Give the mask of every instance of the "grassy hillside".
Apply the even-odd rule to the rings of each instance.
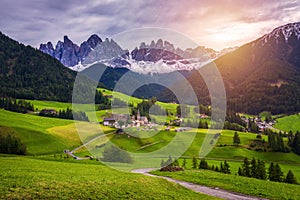
[[[238,161],[238,160],[229,159],[219,158],[221,159],[211,158],[206,158],[206,160],[211,167],[212,165],[220,167],[220,162],[225,160],[229,163],[232,176],[238,173],[238,168],[242,166],[243,162],[242,160]],[[285,176],[287,174],[289,170],[293,170],[292,171],[297,179],[298,180],[300,180],[300,163],[296,164],[284,164],[280,163],[280,166]],[[192,168],[192,158],[190,157],[186,157],[186,169],[191,170]],[[266,162],[266,168],[267,170],[271,162]],[[179,161],[180,165],[182,165],[183,159],[184,158],[180,158]],[[248,157],[249,160],[253,159],[250,157]],[[198,165],[200,161],[201,160],[198,160]],[[275,163],[277,162],[275,161],[274,161]]]
[[[61,152],[65,149],[71,149],[79,146],[83,143],[80,140],[87,141],[103,133],[98,133],[98,129],[97,124],[92,124],[84,122],[80,122],[83,127],[85,126],[89,129],[86,131],[81,133],[81,138],[79,138],[78,133],[73,120],[67,120],[54,118],[42,117],[34,115],[16,113],[3,110],[0,110],[0,126],[9,127],[27,146],[28,153],[37,155],[40,154],[45,154]],[[102,127],[103,132],[109,132],[115,130],[108,127]]]
[[[72,104],[70,103],[60,102],[50,101],[34,100],[25,100],[27,101],[34,105],[34,108],[38,110],[41,110],[45,108],[58,110],[63,109],[65,109],[69,107],[70,109],[72,106]]]
[[[162,179],[147,177],[142,175],[122,172],[111,169],[101,165],[98,162],[92,161],[77,162],[41,160],[35,159],[28,157],[0,157],[0,174],[1,178],[0,195],[0,199],[175,199],[216,199],[202,194],[196,193]]]
[[[295,115],[286,116],[281,118],[276,119],[277,122],[274,127],[276,128],[287,132],[291,130],[292,131],[295,133],[296,131],[300,131],[300,116],[299,114],[295,114]]]
[[[153,172],[153,174],[171,177],[177,179],[208,186],[212,187],[216,187],[229,190],[246,194],[268,198],[273,199],[278,199],[295,200],[300,199],[300,193],[298,192],[300,189],[300,185],[295,185],[283,183],[271,182],[266,183],[266,181],[232,175],[229,175],[211,171],[205,170],[193,171],[195,170],[186,170],[188,171],[174,173],[166,172]]]
[[[135,106],[143,100],[135,97],[130,97],[127,95],[119,92],[107,90],[108,89],[98,89],[104,94],[109,95],[113,95],[113,98],[116,98],[124,101],[125,99],[129,99],[129,103],[133,104]],[[178,105],[179,104],[167,103],[157,101],[156,104],[162,107],[163,108],[168,110],[175,114],[176,113],[176,109]]]

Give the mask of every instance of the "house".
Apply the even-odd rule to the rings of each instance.
[[[113,98],[113,95],[103,94],[103,96],[104,96],[111,99]]]
[[[179,118],[172,120],[171,123],[172,124],[175,126],[180,126],[180,125],[182,121],[182,119],[180,118]]]
[[[121,114],[113,114],[114,119],[117,121],[124,121],[124,122],[128,120],[129,119],[129,115]]]
[[[139,122],[140,120],[141,125],[149,124],[147,123],[149,122],[146,116],[141,116]]]
[[[180,128],[176,128],[175,131],[176,132],[182,132],[187,131],[193,129],[190,127],[178,127]]]
[[[58,115],[58,112],[54,109],[49,109],[45,108],[46,109],[42,109],[40,112],[40,115],[45,116],[54,116]]]
[[[104,118],[103,123],[104,126],[113,126],[116,121],[115,118]]]
[[[209,118],[209,116],[205,114],[200,114],[199,117],[200,118],[202,119]]]
[[[135,117],[136,116],[132,115],[132,124],[130,125],[138,127],[142,125],[146,125],[149,124],[149,121],[147,117],[146,116],[142,116],[141,117],[139,109],[135,120]]]

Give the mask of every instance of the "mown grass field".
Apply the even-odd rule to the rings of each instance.
[[[224,189],[241,193],[273,199],[285,199],[296,200],[300,199],[300,185],[286,184],[287,183],[268,182],[263,180],[259,180],[252,178],[241,177],[236,175],[229,175],[211,171],[205,170],[185,170],[187,171],[174,173],[170,172],[162,172],[156,171],[151,173],[162,176],[166,176],[180,180],[181,180],[211,187],[218,187]]]
[[[142,102],[142,99],[140,99],[135,97],[131,97],[125,94],[119,92],[107,90],[108,89],[99,89],[103,94],[108,95],[112,95],[113,97],[124,101],[124,100],[129,99],[129,101],[127,101],[135,106],[137,106],[138,103]],[[176,109],[178,105],[179,104],[171,103],[166,103],[158,101],[157,100],[156,104],[167,110],[169,110],[171,113],[176,114]]]
[[[3,157],[0,154],[0,175],[1,179],[0,190],[0,198],[3,199],[217,199],[202,194],[196,193],[162,179],[147,177],[142,175],[122,172],[114,170],[102,165],[95,161],[84,161],[80,162],[76,161],[51,160],[43,159],[43,160],[26,157],[15,156],[11,157],[7,156]]]
[[[277,122],[274,127],[276,128],[287,132],[291,130],[292,131],[295,133],[296,131],[300,131],[300,116],[299,114],[295,114],[295,115],[286,116],[281,118],[276,119]]]
[[[27,101],[34,105],[34,108],[38,110],[41,110],[45,108],[59,110],[65,109],[69,107],[70,109],[72,106],[72,104],[71,103],[59,102],[51,101],[35,100],[25,100]]]
[[[72,142],[68,141],[68,137],[63,136],[59,136],[53,133],[48,132],[47,130],[54,127],[63,126],[73,123],[73,121],[69,120],[58,119],[52,118],[42,117],[33,115],[23,114],[6,111],[1,109],[0,112],[0,125],[3,126],[9,127],[14,130],[14,133],[26,144],[28,153],[37,155],[42,154],[54,153],[62,150],[71,146],[77,146],[80,142]]]
[[[10,132],[13,132],[26,144],[28,153],[30,155],[36,155],[54,153],[61,152],[65,149],[71,149],[80,146],[82,143],[82,141],[88,141],[93,138],[101,134],[113,131],[115,131],[109,127],[105,127],[101,126],[102,133],[98,131],[100,125],[96,124],[92,124],[85,122],[79,122],[81,129],[80,138],[78,132],[73,120],[67,120],[54,118],[42,117],[34,115],[27,114],[23,114],[11,112],[0,109],[0,126],[8,127]]]
[[[224,159],[218,159],[218,160],[211,158],[206,158],[206,160],[211,167],[212,165],[220,167],[220,163],[225,161],[223,160],[225,160],[229,163],[231,172],[232,175],[236,175],[238,172],[238,168],[242,166],[243,162],[242,160],[238,161],[236,160]],[[293,170],[292,171],[297,179],[298,180],[300,181],[300,163],[296,164],[284,164],[280,163],[280,166],[285,176],[287,174],[289,170]],[[186,166],[185,169],[192,170],[192,159],[191,157],[187,157],[185,158],[186,162]],[[270,164],[270,162],[266,162],[265,164],[267,171]],[[183,158],[181,158],[178,160],[180,165],[182,165],[183,161]],[[200,163],[200,159],[198,159],[197,161],[198,165]],[[247,158],[250,160],[253,158],[249,157]]]
[[[39,111],[46,108],[49,109],[54,109],[58,111],[60,110],[64,110],[68,108],[71,108],[72,110],[73,106],[72,103],[61,102],[53,101],[34,100],[33,100],[25,100],[27,101],[34,105],[34,108]],[[91,104],[75,104],[75,110],[78,109],[86,111],[94,111],[95,109],[95,107]]]

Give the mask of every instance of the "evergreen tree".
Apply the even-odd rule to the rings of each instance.
[[[284,180],[283,177],[283,173],[279,165],[280,164],[275,164],[274,166],[274,163],[271,163],[269,169],[269,180],[271,181],[282,182]]]
[[[213,171],[215,171],[215,166],[213,164],[211,167],[212,172]]]
[[[163,160],[162,158],[160,166],[163,167],[165,166],[164,158]]]
[[[245,156],[244,161],[242,168],[244,175],[244,176],[249,177],[251,177],[250,167],[250,163],[247,157],[246,158]]]
[[[300,132],[298,131],[297,131],[294,138],[292,145],[292,149],[296,154],[300,155]]]
[[[215,169],[216,172],[220,172],[220,170],[218,166],[216,166]]]
[[[245,176],[245,175],[241,167],[239,167],[238,171],[238,175],[241,176]]]
[[[276,137],[277,147],[277,151],[280,152],[284,152],[285,151],[283,138],[282,135],[281,131],[278,135],[276,132]]]
[[[269,147],[275,152],[285,152],[285,148],[284,143],[282,136],[282,134],[279,134],[275,132],[273,132],[270,130],[268,130],[268,139]]]
[[[237,132],[234,132],[233,140],[233,144],[237,145],[241,143],[240,138]]]
[[[226,160],[224,162],[223,169],[221,169],[221,173],[222,172],[226,174],[230,174],[231,173],[230,168],[230,166]]]
[[[179,164],[178,159],[175,159],[172,165],[173,166],[179,166]]]
[[[167,166],[172,166],[173,162],[172,158],[171,157],[170,155],[169,157],[165,164]]]
[[[273,162],[271,162],[271,163],[268,170],[268,179],[271,181],[275,181],[276,179],[276,175],[275,166]]]
[[[258,169],[257,164],[255,158],[252,158],[251,163],[250,173],[251,177],[256,178],[258,178]]]
[[[197,169],[197,158],[195,157],[193,157],[192,162],[192,169]]]
[[[278,163],[277,165],[276,163],[275,168],[275,172],[276,176],[275,177],[275,181],[279,182],[283,182],[284,178],[283,173]]]
[[[289,170],[285,179],[285,182],[288,183],[293,184],[297,184],[297,182],[296,178],[291,170]]]
[[[258,160],[257,164],[258,168],[258,179],[260,179],[265,180],[267,177],[265,165],[264,161],[262,161]]]
[[[23,143],[22,143],[20,139],[11,134],[7,134],[9,135],[0,135],[0,153],[10,154],[25,155],[27,151],[26,145]]]
[[[186,158],[183,159],[182,168],[186,168]]]
[[[288,139],[288,144],[291,148],[292,147],[294,138],[293,132],[290,130],[288,133],[288,137],[287,135]]]
[[[203,158],[202,158],[199,165],[199,169],[208,169],[209,168],[208,165],[207,161]]]

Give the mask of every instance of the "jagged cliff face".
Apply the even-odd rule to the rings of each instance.
[[[64,36],[64,39],[62,43],[62,41],[58,41],[54,49],[52,44],[53,43],[49,42],[46,44],[41,44],[39,49],[43,52],[48,54],[54,57],[58,60],[64,65],[68,67],[71,67],[78,64],[78,63],[83,61],[86,56],[100,43],[102,42],[101,38],[100,38],[96,35],[91,35],[89,39],[81,44],[80,47],[72,42],[67,36]]]

